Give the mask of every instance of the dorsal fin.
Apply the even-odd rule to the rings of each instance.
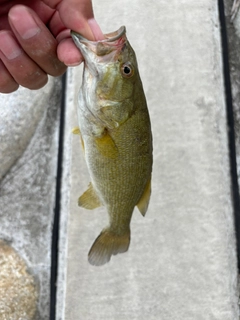
[[[151,178],[150,178],[146,185],[146,186],[140,199],[137,205],[138,208],[140,212],[144,217],[147,211],[150,198],[151,192]]]

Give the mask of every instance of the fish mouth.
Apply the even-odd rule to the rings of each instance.
[[[118,30],[115,31],[110,33],[104,34],[105,39],[97,41],[92,41],[85,38],[83,36],[76,32],[72,30],[71,29],[71,34],[73,37],[75,36],[81,41],[92,43],[107,42],[112,42],[117,40],[121,37],[126,34],[126,30],[125,26],[121,26]]]
[[[101,57],[108,55],[114,51],[122,50],[121,49],[126,41],[126,30],[125,26],[121,26],[118,30],[110,33],[104,34],[105,39],[97,41],[91,41],[85,38],[81,35],[75,31],[71,31],[71,35],[73,39],[74,42],[81,52],[86,61],[87,59],[87,55],[89,55],[89,50],[95,54],[96,56]]]
[[[104,35],[106,39],[107,40],[101,40],[104,41],[108,40],[106,41],[111,42],[118,40],[121,37],[126,34],[126,30],[125,26],[121,26],[118,30]]]

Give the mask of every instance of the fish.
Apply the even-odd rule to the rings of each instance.
[[[90,210],[103,206],[107,209],[109,217],[109,224],[96,239],[91,248],[88,255],[88,260],[91,265],[98,266],[104,265],[110,260],[112,255],[127,252],[130,242],[130,224],[134,208],[137,206],[140,212],[144,217],[148,207],[151,191],[151,182],[153,158],[152,153],[152,136],[150,119],[145,96],[138,68],[136,56],[126,36],[126,29],[123,25],[116,31],[104,35],[104,40],[92,41],[86,39],[76,32],[71,31],[72,38],[84,59],[84,66],[81,87],[79,93],[77,110],[79,128],[74,132],[79,134],[85,158],[91,181],[87,190],[78,198],[78,205]]]

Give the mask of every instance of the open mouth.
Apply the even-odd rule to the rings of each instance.
[[[118,30],[107,34],[104,34],[105,39],[97,41],[91,41],[85,38],[78,33],[72,30],[71,31],[71,35],[73,38],[73,39],[77,38],[80,41],[88,43],[99,43],[112,42],[117,40],[122,37],[126,33],[126,29],[125,26],[121,26]]]
[[[124,44],[126,40],[126,30],[125,26],[121,26],[118,30],[104,35],[105,39],[97,41],[91,41],[85,38],[79,34],[73,31],[71,31],[71,35],[74,41],[77,46],[81,51],[84,54],[82,46],[83,45],[85,46],[93,52],[98,56],[102,56],[107,55],[113,51],[116,50],[121,49]]]

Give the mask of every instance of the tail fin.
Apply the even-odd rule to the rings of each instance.
[[[125,234],[121,235],[118,235],[110,230],[111,229],[106,229],[102,231],[93,244],[90,250],[88,255],[88,259],[89,263],[96,266],[100,266],[103,265],[109,261],[112,255],[116,255],[116,254],[125,252],[128,250],[130,242],[130,228]]]

